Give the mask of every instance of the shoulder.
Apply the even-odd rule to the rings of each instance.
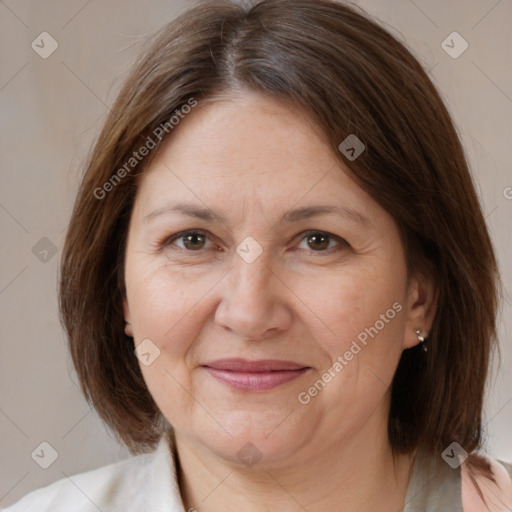
[[[35,490],[27,494],[17,502],[2,511],[7,512],[68,512],[72,510],[76,512],[91,512],[117,510],[143,510],[144,506],[138,506],[143,498],[140,492],[148,475],[154,453],[133,456],[122,461],[89,471],[71,476],[67,476],[47,486]]]
[[[466,463],[461,466],[463,512],[507,512],[512,510],[512,463],[508,463],[495,458],[486,456],[485,458],[491,466],[496,483],[494,483],[480,474],[475,474],[474,478],[481,492],[481,497],[472,480]]]

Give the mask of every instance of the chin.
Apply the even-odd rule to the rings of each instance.
[[[229,433],[219,427],[215,431],[197,432],[195,436],[197,441],[205,448],[221,458],[232,464],[254,470],[275,467],[286,462],[290,463],[300,449],[306,445],[311,436],[304,424],[296,421],[289,421],[293,415],[285,419],[286,415],[278,416],[272,411],[259,419],[256,413],[239,413],[231,418],[219,417],[218,421]]]

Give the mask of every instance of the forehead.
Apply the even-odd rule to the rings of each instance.
[[[274,172],[285,163],[302,162],[311,166],[333,161],[332,155],[328,155],[327,146],[320,133],[303,111],[289,104],[285,104],[272,97],[252,92],[245,92],[228,99],[211,100],[197,108],[183,119],[165,143],[160,154],[162,160],[178,159],[208,164],[209,177],[216,171],[224,177],[228,171],[248,177]],[[303,166],[293,165],[298,170]]]
[[[302,111],[271,98],[252,93],[246,93],[239,96],[209,103],[199,107],[181,121],[167,140],[163,142],[158,154],[141,179],[138,194],[146,216],[148,208],[163,207],[174,199],[227,209],[237,204],[259,212],[288,209],[320,202],[358,210],[370,217],[375,214],[379,206],[354,181],[340,158],[334,154],[320,132]]]

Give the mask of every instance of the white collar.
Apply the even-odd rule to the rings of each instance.
[[[175,457],[168,435],[164,434],[160,440],[156,449],[151,466],[151,470],[147,473],[146,480],[147,487],[145,491],[147,510],[153,512],[185,512],[182,501],[177,478],[177,469]]]

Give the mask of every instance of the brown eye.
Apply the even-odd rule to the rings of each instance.
[[[206,244],[208,240],[208,236],[202,232],[194,231],[184,231],[176,234],[169,238],[164,244],[168,246],[170,245],[174,245],[181,249],[193,252],[197,252],[205,248]],[[177,243],[179,240],[181,243]]]
[[[184,242],[184,245],[187,249],[192,250],[202,249],[205,244],[205,236],[201,234],[197,233],[193,233],[183,236],[182,238]]]
[[[309,252],[324,253],[329,254],[329,253],[349,247],[349,244],[343,239],[337,236],[328,233],[315,231],[310,231],[303,234],[301,242],[306,244],[306,247],[298,247],[311,251]]]
[[[328,248],[329,242],[329,236],[328,236],[321,234],[314,234],[307,237],[308,241],[308,245],[314,250],[324,250]]]

